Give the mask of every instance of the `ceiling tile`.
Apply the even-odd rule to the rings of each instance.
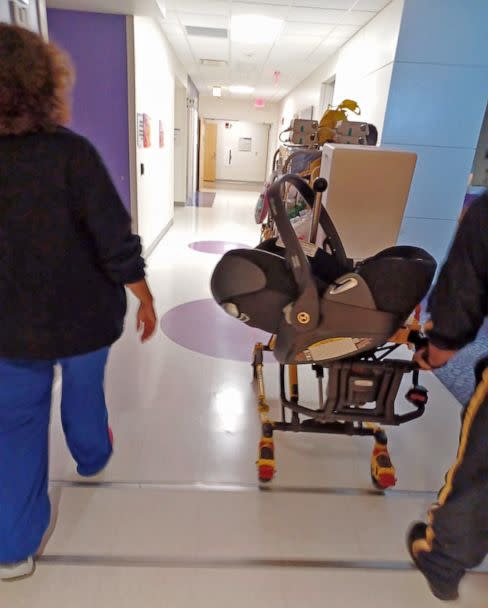
[[[348,10],[352,8],[357,0],[293,0],[291,4],[295,7],[307,7],[311,8],[332,9],[337,9]]]
[[[284,24],[283,35],[297,35],[308,36],[308,35],[324,37],[331,33],[334,26],[320,23],[306,23],[289,21]]]
[[[310,36],[305,37],[296,35],[297,36],[282,36],[272,49],[270,56],[269,61],[273,62],[274,61],[291,60],[295,61],[304,60],[319,46],[322,41],[322,37]]]
[[[229,44],[227,39],[219,39],[200,37],[189,37],[189,41],[192,51],[196,58],[203,59],[229,60]]]
[[[256,4],[236,2],[232,2],[231,9],[232,15],[247,14],[253,14],[274,17],[286,18],[288,13],[288,6],[284,6],[282,10],[278,9],[276,5],[263,4],[263,3]]]
[[[334,38],[348,39],[352,37],[360,28],[360,26],[352,25],[336,25],[330,35],[326,37],[326,39],[331,37]]]
[[[310,60],[317,60],[324,61],[333,54],[341,47],[343,43],[338,41],[331,41],[327,40],[319,46],[310,57]]]
[[[240,2],[250,5],[255,5],[259,6],[266,5],[270,5],[275,7],[279,6],[286,9],[290,6],[292,0],[249,0],[246,2],[242,1]],[[238,0],[234,0],[234,3],[238,2]]]
[[[269,55],[270,47],[264,47],[256,48],[246,47],[240,44],[232,43],[231,52],[232,62],[243,63],[252,63],[256,65],[262,65],[266,61],[266,57]]]
[[[282,98],[315,69],[330,57],[382,8],[387,4],[390,0],[167,0],[168,16],[163,27],[171,44],[201,91],[209,94],[212,85],[246,84],[257,87],[254,95],[277,101]],[[179,23],[190,26],[221,28],[229,28],[229,17],[234,14],[255,14],[282,18],[285,24],[277,42],[265,37],[258,44],[238,43],[226,40],[191,36],[187,38]],[[203,66],[198,62],[198,58],[210,58],[228,61],[229,65],[222,67]],[[275,71],[281,71],[280,82],[276,84],[273,77]]]
[[[315,8],[305,8],[295,7],[290,10],[289,20],[294,21],[317,23],[336,24],[342,22],[349,11],[343,10],[326,10]]]
[[[200,65],[199,70],[201,77],[205,77],[209,83],[221,82],[222,84],[229,79],[230,75],[230,71],[229,67],[218,67],[204,66]]]
[[[220,28],[227,29],[229,26],[229,17],[222,15],[202,14],[179,12],[180,21],[186,26],[191,26],[213,28]]]
[[[381,10],[386,6],[391,3],[392,0],[359,0],[355,8],[356,10],[375,11],[379,12]]]
[[[230,4],[228,0],[166,0],[167,8],[187,12],[201,13],[204,5],[205,11],[212,14],[225,15],[229,15],[229,8]]]
[[[346,25],[357,25],[362,26],[368,22],[375,17],[376,13],[371,11],[361,11],[355,10],[347,12],[344,18],[340,23]]]

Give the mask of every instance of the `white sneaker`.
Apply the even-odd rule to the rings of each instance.
[[[35,567],[33,558],[29,557],[27,560],[20,562],[9,564],[4,564],[0,563],[0,580],[6,581],[24,578],[29,576],[33,574]]]

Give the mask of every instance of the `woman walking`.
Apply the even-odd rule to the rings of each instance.
[[[54,365],[62,365],[62,422],[68,445],[82,476],[93,476],[105,467],[112,454],[112,440],[104,394],[104,373],[110,346],[121,336],[126,310],[125,284],[139,299],[138,323],[143,342],[153,334],[156,324],[153,300],[147,284],[139,237],[132,233],[130,219],[96,150],[87,140],[64,128],[69,116],[68,97],[74,76],[68,60],[58,49],[35,34],[14,26],[0,24],[0,579],[11,579],[29,575],[34,570],[34,557],[51,520],[48,493],[48,433]]]

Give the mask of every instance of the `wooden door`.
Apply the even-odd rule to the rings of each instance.
[[[208,122],[207,121],[205,131],[205,147],[204,170],[204,181],[213,182],[216,180],[216,169],[217,147],[217,124]]]

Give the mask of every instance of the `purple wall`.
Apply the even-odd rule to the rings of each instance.
[[[88,138],[99,150],[109,170],[127,209],[130,209],[130,169],[129,152],[126,18],[120,15],[112,15],[48,9],[48,23],[50,39],[64,49],[71,55],[77,73],[73,104],[72,129]]]

